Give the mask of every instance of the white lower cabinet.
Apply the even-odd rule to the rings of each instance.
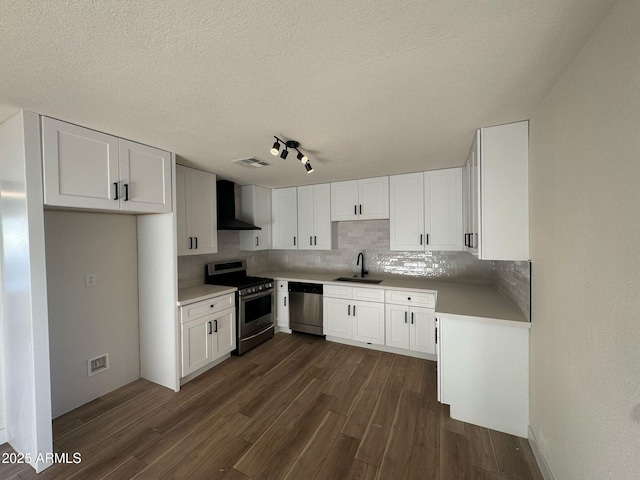
[[[217,297],[212,297],[205,302],[211,302],[211,312],[203,312],[199,317],[189,312],[189,305],[180,307],[181,330],[181,376],[184,377],[204,367],[232,351],[236,348],[236,320],[235,305],[220,311],[215,308]]]
[[[283,330],[290,333],[289,310],[288,281],[276,280],[276,295],[277,299],[276,312],[276,324],[279,330]]]
[[[528,434],[529,416],[529,323],[452,315],[438,314],[438,401],[450,405],[450,414],[452,418],[506,433],[526,438]]]
[[[332,298],[324,296],[323,300],[324,330],[324,335],[373,344],[384,345],[384,330],[385,320],[384,303],[367,302],[341,298]]]
[[[435,341],[435,312],[431,309],[419,307],[411,307],[404,305],[400,305],[386,304],[386,338],[385,345],[392,347],[430,354],[436,354]]]

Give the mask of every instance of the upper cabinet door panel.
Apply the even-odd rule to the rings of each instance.
[[[462,250],[462,168],[449,169],[425,172],[424,188],[425,198],[425,249],[430,250]]]
[[[330,250],[332,246],[331,206],[331,191],[330,184],[313,185],[313,193],[314,197],[313,206],[314,228],[314,249],[323,250]]]
[[[167,213],[171,211],[171,153],[151,147],[126,140],[120,138],[119,147],[120,177],[123,189],[122,210],[149,213]]]
[[[190,172],[187,194],[187,213],[190,220],[189,227],[189,236],[193,237],[193,248],[189,253],[194,254],[217,253],[217,207],[216,184],[216,175],[211,173],[189,168]]]
[[[42,117],[43,139],[44,201],[46,205],[110,210],[120,209],[118,198],[121,192],[115,193],[119,189],[118,154],[118,138],[109,135],[49,118]]]
[[[353,181],[337,182],[331,183],[331,221],[346,221],[358,219],[358,207],[359,205],[358,180]]]
[[[177,246],[177,251],[178,255],[182,255],[189,254],[190,243],[189,239],[190,225],[190,220],[186,215],[191,212],[187,207],[187,182],[190,170],[180,165],[176,165],[176,206],[175,210],[176,214]]]
[[[359,203],[358,205],[359,219],[363,220],[380,219],[389,219],[389,177],[381,177],[358,180],[359,188]]]
[[[297,192],[297,187],[289,187],[291,188],[276,189],[272,191],[272,225],[273,249],[298,249],[298,243]]]
[[[390,176],[390,251],[421,251],[425,250],[424,241],[424,177],[422,173]]]
[[[312,186],[297,187],[297,202],[298,206],[297,210],[298,224],[298,249],[305,250],[310,250],[314,249],[313,245],[314,227],[314,187]]]

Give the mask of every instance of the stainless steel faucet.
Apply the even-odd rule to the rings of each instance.
[[[357,265],[361,265],[361,278],[364,278],[365,275],[369,273],[366,269],[365,271],[364,260],[364,254],[365,253],[361,252],[358,254],[356,266]],[[362,263],[360,263],[360,259],[362,259]]]

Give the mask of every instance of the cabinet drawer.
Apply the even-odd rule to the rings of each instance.
[[[436,295],[432,293],[425,293],[405,291],[387,290],[386,291],[385,299],[386,303],[413,306],[419,306],[429,308],[435,308],[436,302]]]
[[[323,295],[327,297],[348,299],[352,299],[352,287],[341,286],[333,285],[324,285],[323,290]]]
[[[198,302],[181,307],[181,322],[183,323],[205,315],[218,312],[231,307],[235,307],[235,293],[223,295],[209,298],[209,299]]]
[[[353,288],[353,294],[352,298],[355,300],[359,300],[384,303],[385,299],[385,290],[378,288]]]

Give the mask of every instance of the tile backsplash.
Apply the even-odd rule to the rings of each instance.
[[[370,274],[385,274],[408,275],[427,278],[438,278],[469,283],[492,284],[494,275],[491,263],[480,261],[468,253],[462,252],[390,252],[390,228],[388,219],[363,221],[338,222],[333,224],[337,238],[332,251],[274,250],[269,252],[269,268],[278,269],[299,269],[325,271],[340,273],[357,273],[361,268],[355,265],[359,251],[365,253],[365,265]]]
[[[313,270],[343,274],[353,274],[361,270],[356,264],[357,254],[364,251],[366,267],[370,274],[405,275],[427,278],[436,278],[456,282],[492,285],[520,309],[529,318],[529,286],[530,282],[529,262],[495,262],[478,260],[471,254],[464,252],[429,251],[423,252],[390,252],[390,228],[388,220],[334,222],[334,249],[329,251],[295,250],[274,250],[255,252],[240,251],[239,231],[218,231],[219,254],[178,257],[178,276],[180,288],[201,284],[204,280],[204,268],[206,263],[245,258],[250,275],[265,270]]]
[[[497,290],[510,300],[513,303],[524,313],[527,319],[531,320],[530,307],[531,302],[530,299],[531,263],[527,261],[493,261],[495,273],[495,280],[494,284]]]

